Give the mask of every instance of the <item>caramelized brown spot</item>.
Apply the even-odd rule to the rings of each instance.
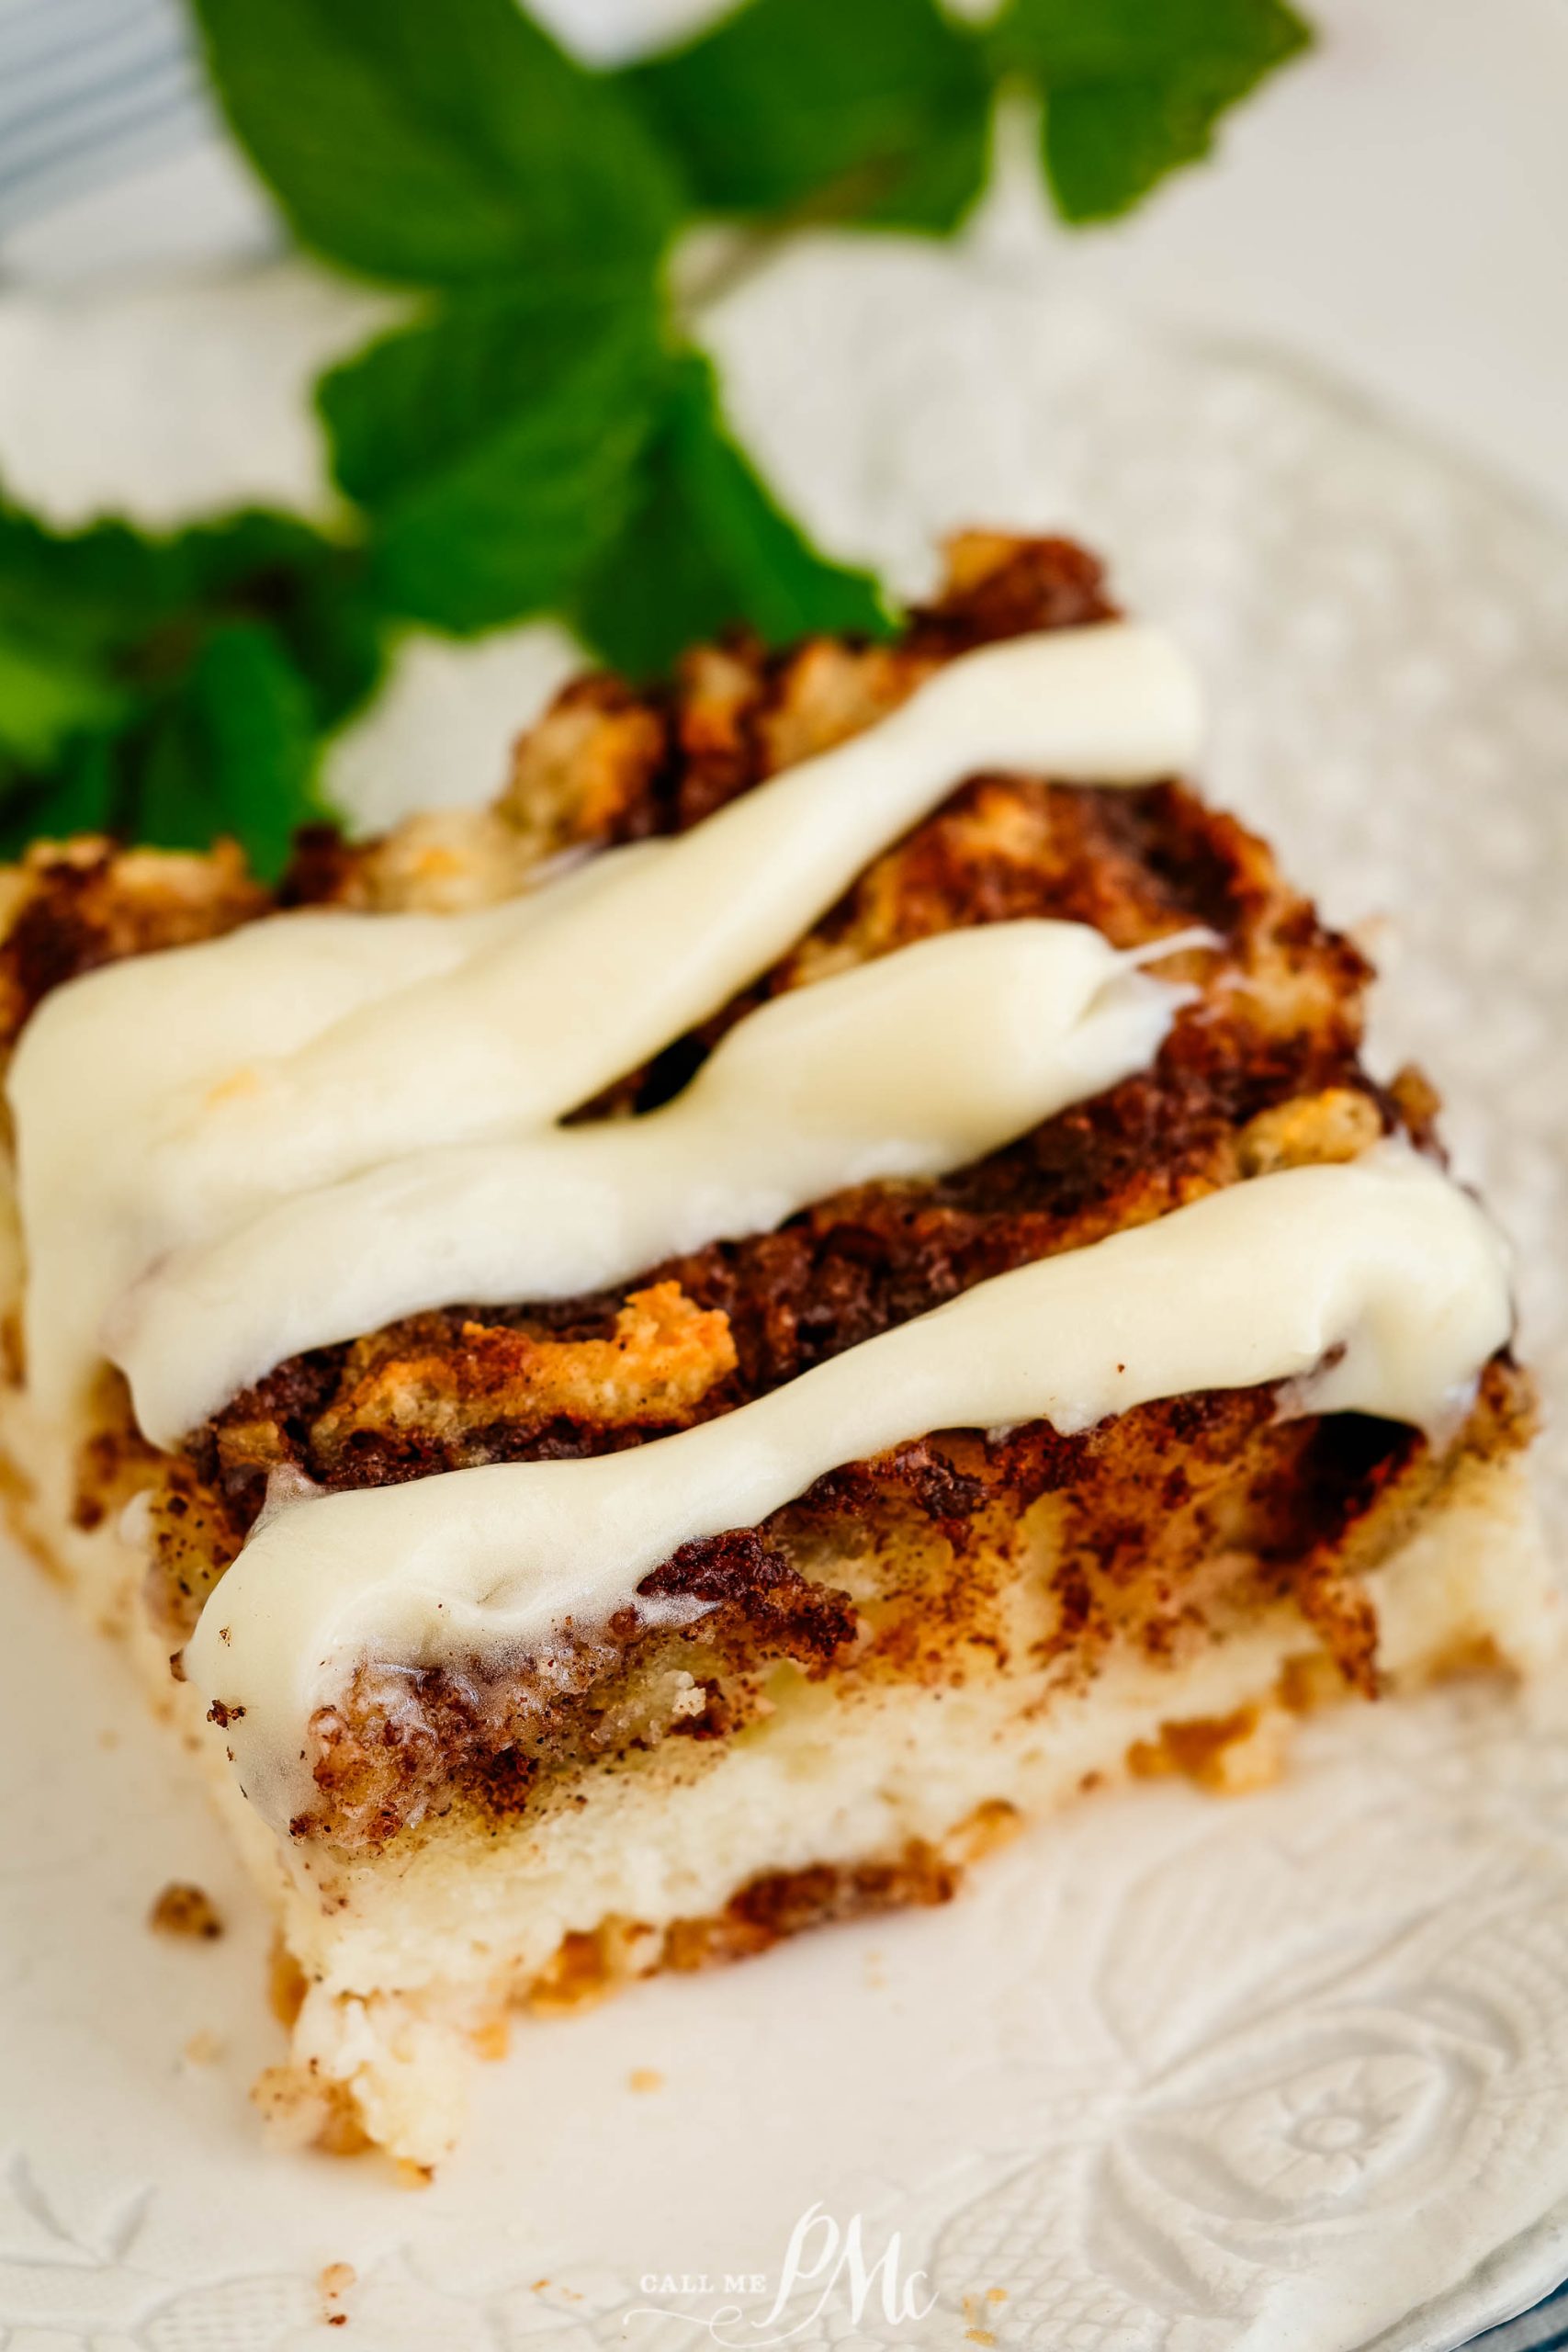
[[[170,1882],[160,1893],[150,1910],[148,1925],[156,1932],[175,1938],[213,1941],[223,1933],[223,1920],[208,1894],[197,1884],[182,1882]]]
[[[69,979],[130,956],[214,937],[267,911],[270,898],[248,873],[237,845],[220,840],[208,854],[122,849],[101,838],[86,837],[63,843],[37,842],[11,876],[9,921],[0,944],[0,1037],[9,1043],[42,997]]]
[[[560,1340],[534,1337],[515,1327],[462,1320],[454,1347],[450,1321],[438,1316],[415,1319],[351,1346],[338,1394],[310,1429],[311,1459],[322,1478],[338,1480],[368,1453],[385,1469],[405,1444],[411,1471],[495,1457],[487,1434],[501,1428],[514,1437],[564,1424],[642,1431],[688,1426],[707,1396],[735,1367],[736,1351],[724,1312],[696,1306],[672,1280],[630,1293],[607,1336]],[[255,1460],[254,1436],[246,1451]]]

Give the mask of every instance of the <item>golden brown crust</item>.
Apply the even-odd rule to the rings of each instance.
[[[251,875],[236,844],[220,840],[209,854],[123,849],[101,837],[84,837],[66,842],[38,842],[6,876],[0,944],[0,1043],[10,1044],[42,997],[72,978],[125,957],[219,935],[267,911],[270,897]]]
[[[153,1931],[177,1939],[215,1940],[224,1933],[222,1918],[208,1893],[193,1883],[175,1881],[166,1884],[156,1897],[148,1915],[148,1925]]]
[[[369,1437],[387,1455],[405,1430],[412,1435],[414,1465],[423,1469],[434,1444],[451,1467],[494,1458],[489,1433],[498,1427],[590,1424],[603,1431],[642,1435],[688,1424],[715,1387],[736,1369],[736,1351],[725,1313],[699,1307],[671,1280],[630,1293],[605,1337],[575,1340],[536,1338],[514,1327],[464,1319],[454,1335],[449,1317],[422,1317],[353,1345],[339,1394],[312,1425],[313,1457],[328,1476],[352,1469],[357,1440]],[[229,1459],[245,1460],[244,1447],[230,1443]],[[237,1434],[231,1425],[220,1440],[220,1453]]]

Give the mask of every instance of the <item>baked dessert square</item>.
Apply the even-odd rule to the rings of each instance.
[[[945,1900],[988,1844],[1113,1778],[1179,1770],[1224,1789],[1268,1778],[1301,1711],[1482,1664],[1527,1672],[1556,1641],[1557,1609],[1523,1477],[1534,1404],[1515,1358],[1506,1252],[1480,1206],[1445,1171],[1426,1079],[1373,1080],[1360,1057],[1367,963],[1280,876],[1266,845],[1182,782],[1199,744],[1198,691],[1176,647],[1113,609],[1097,563],[1069,543],[975,534],[953,545],[946,590],[891,642],[695,648],[665,687],[585,676],[526,735],[492,809],[418,817],[375,842],[309,834],[275,895],[224,845],[199,858],[85,841],[39,845],[6,880],[0,1008],[9,1057],[13,1292],[0,1437],[14,1524],[141,1665],[155,1702],[186,1736],[276,1917],[290,2054],[257,2087],[278,2129],[429,2166],[453,2143],[471,2054],[497,2046],[512,2012],[565,2009],[653,1970],[694,1971],[858,1910]]]

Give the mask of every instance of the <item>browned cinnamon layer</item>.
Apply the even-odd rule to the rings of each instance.
[[[1175,781],[1129,792],[1036,777],[975,775],[864,872],[818,924],[753,986],[586,1111],[625,1116],[668,1100],[731,1023],[760,1000],[945,930],[1028,915],[1086,921],[1127,948],[1202,924],[1219,944],[1167,967],[1200,986],[1153,1068],[939,1182],[872,1184],[817,1204],[776,1232],[710,1246],[589,1298],[450,1306],[289,1361],[217,1415],[158,1476],[155,1609],[177,1644],[240,1544],[277,1470],[338,1487],[381,1484],[479,1462],[554,1458],[630,1446],[733,1408],[995,1273],[1093,1240],[1277,1165],[1348,1157],[1396,1125],[1428,1142],[1435,1100],[1415,1073],[1381,1091],[1359,1061],[1365,961],[1282,881],[1265,844]],[[764,1713],[778,1677],[957,1679],[1025,1655],[1081,1678],[1119,1642],[1163,1655],[1289,1591],[1355,1685],[1371,1687],[1372,1623],[1354,1581],[1448,1474],[1412,1431],[1352,1417],[1280,1425],[1264,1391],[1165,1402],[1071,1440],[1037,1424],[1002,1442],[949,1432],[837,1474],[769,1524],[687,1547],[644,1589],[709,1604],[695,1626],[590,1628],[547,1687],[527,1661],[433,1676],[372,1667],[318,1724],[320,1801],[299,1830],[370,1847],[457,1800],[499,1814],[549,1803],[584,1766],[664,1742],[721,1739]],[[474,904],[514,890],[541,855],[686,829],[772,773],[875,721],[944,660],[994,638],[1101,619],[1111,612],[1094,560],[1066,543],[974,536],[954,545],[948,591],[891,647],[821,639],[775,657],[743,640],[694,650],[670,688],[645,694],[602,676],[578,682],[519,745],[508,790],[490,813],[419,819],[365,846],[317,832],[302,842],[281,899],[371,910]],[[165,859],[81,843],[34,854],[17,882],[0,959],[0,1016],[11,1035],[46,988],[114,956],[222,931],[272,905],[231,857]],[[148,1451],[113,1408],[84,1457],[81,1515],[101,1515],[149,1473]],[[1489,1453],[1523,1442],[1529,1399],[1519,1374],[1496,1363],[1460,1453]],[[1020,1521],[1054,1498],[1058,1521],[1051,1577],[1021,1595],[1015,1552]],[[812,1568],[827,1544],[836,1565],[826,1584]]]
[[[687,1544],[638,1588],[649,1599],[694,1598],[708,1605],[695,1623],[649,1627],[627,1612],[536,1663],[520,1658],[418,1671],[369,1665],[315,1722],[317,1802],[294,1826],[339,1848],[374,1848],[457,1803],[495,1818],[570,1803],[583,1770],[663,1746],[723,1740],[765,1719],[798,1681],[829,1678],[848,1703],[897,1682],[949,1688],[1012,1669],[1043,1669],[1049,1691],[1081,1690],[1128,1650],[1174,1665],[1278,1600],[1291,1599],[1349,1688],[1374,1696],[1377,1621],[1359,1579],[1392,1551],[1463,1464],[1506,1453],[1528,1441],[1533,1408],[1529,1382],[1501,1360],[1488,1368],[1475,1411],[1458,1443],[1440,1456],[1412,1429],[1353,1414],[1280,1421],[1273,1389],[1204,1394],[1146,1406],[1070,1438],[1037,1422],[1000,1438],[951,1431],[832,1474],[761,1527]]]

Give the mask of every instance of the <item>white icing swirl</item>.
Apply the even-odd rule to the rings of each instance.
[[[46,1410],[71,1413],[104,1351],[105,1323],[131,1285],[171,1254],[219,1243],[280,1202],[380,1170],[423,1152],[536,1136],[712,1012],[791,946],[878,852],[929,812],[964,777],[990,768],[1129,785],[1180,768],[1194,750],[1200,708],[1192,675],[1166,639],[1132,624],[1110,623],[995,644],[952,661],[881,724],[747,792],[686,835],[612,852],[510,906],[467,918],[297,914],[89,975],[55,992],[28,1024],[10,1074],[28,1268],[26,1333],[29,1386]],[[280,1329],[269,1342],[253,1327],[239,1362],[276,1361],[287,1349]],[[362,1281],[355,1293],[361,1323],[373,1327],[391,1312]]]
[[[931,1177],[983,1156],[1074,1102],[1097,1093],[1153,1061],[1182,993],[1145,976],[1085,925],[1026,921],[948,933],[770,1001],[735,1026],[680,1097],[652,1115],[552,1129],[513,1141],[430,1148],[269,1207],[217,1238],[162,1260],[124,1298],[106,1327],[109,1355],[128,1372],[140,1426],[157,1442],[171,1444],[275,1364],[305,1349],[353,1337],[423,1307],[578,1295],[718,1238],[768,1230],[808,1203],[872,1179]]]
[[[230,1713],[224,1733],[249,1796],[281,1825],[310,1799],[302,1728],[363,1657],[415,1665],[539,1650],[572,1623],[590,1629],[633,1602],[641,1577],[688,1540],[760,1522],[831,1468],[943,1427],[994,1428],[1041,1418],[1067,1433],[1154,1398],[1284,1380],[1304,1384],[1296,1400],[1314,1411],[1358,1410],[1434,1428],[1461,1409],[1481,1366],[1508,1335],[1511,1319],[1505,1250],[1479,1207],[1430,1162],[1393,1143],[1349,1165],[1302,1167],[1228,1188],[1149,1224],[991,1280],[943,1307],[852,1349],[726,1417],[634,1450],[589,1460],[484,1467],[307,1502],[268,1521],[227,1573],[186,1652],[188,1675]]]

